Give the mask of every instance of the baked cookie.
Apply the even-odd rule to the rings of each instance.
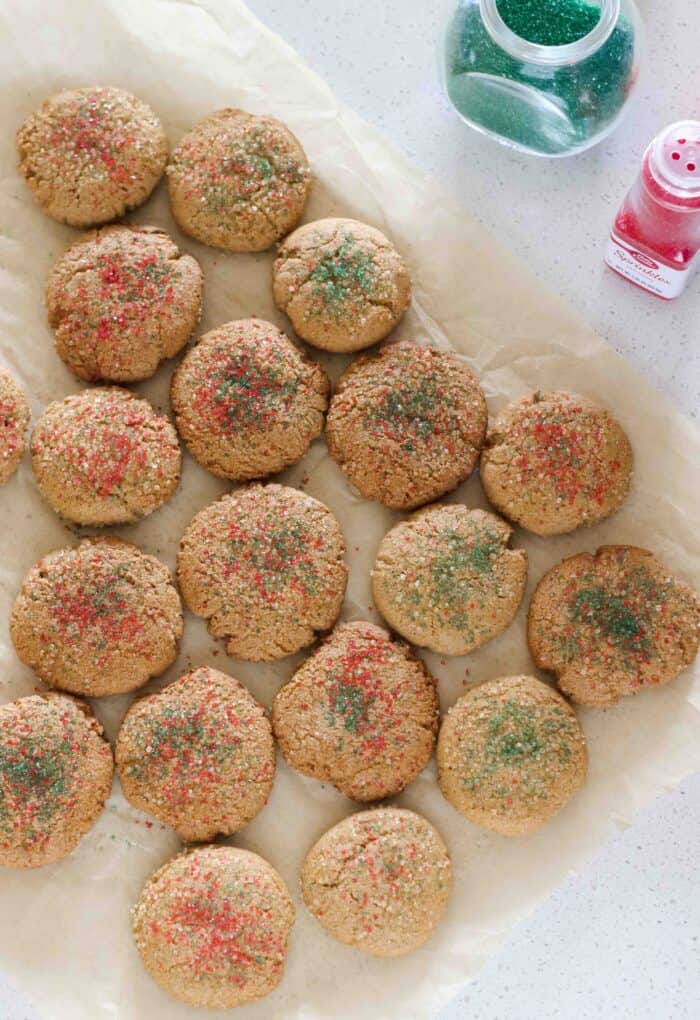
[[[650,551],[629,545],[601,546],[594,556],[586,552],[565,559],[542,577],[533,595],[528,613],[528,642],[535,664],[556,674],[560,689],[578,703],[593,706],[607,706],[646,687],[668,683],[692,663],[697,654],[700,640],[700,599],[690,587],[673,575]]]
[[[584,397],[564,392],[537,393],[508,406],[493,423],[481,456],[481,480],[489,501],[510,520],[537,534],[551,535],[569,532],[585,524],[594,524],[617,511],[627,497],[631,480],[633,457],[629,440],[619,423],[603,408]]]
[[[335,939],[369,954],[381,957],[399,956],[415,950],[429,938],[445,911],[451,886],[452,872],[448,851],[439,833],[425,818],[409,810],[394,808],[380,808],[358,813],[346,818],[325,833],[307,855],[301,873],[302,894],[308,909]]]
[[[189,255],[182,254],[169,236],[157,227],[116,225],[89,233],[71,245],[54,265],[48,279],[46,298],[49,323],[55,332],[57,353],[76,376],[89,381],[133,382],[151,377],[162,361],[178,353],[193,333],[201,311],[203,277],[199,264]]]
[[[161,988],[175,998],[196,1007],[232,1008],[266,996],[278,985],[283,975],[288,941],[295,915],[293,903],[282,878],[266,860],[251,852],[229,846],[207,846],[178,854],[151,876],[132,912],[134,941],[148,972]]]
[[[103,387],[85,390],[48,405],[36,424],[31,439],[32,468],[39,488],[57,513],[76,524],[97,526],[130,523],[151,513],[169,499],[178,485],[181,468],[181,454],[175,430],[167,418],[158,416],[149,403],[118,387]]]
[[[100,815],[111,790],[113,771],[112,752],[99,723],[86,703],[64,695],[50,693],[25,697],[0,707],[0,866],[20,868],[38,867],[58,861],[70,854]]]
[[[313,179],[306,155],[298,140],[286,126],[272,117],[252,115],[237,109],[222,109],[206,117],[185,135],[173,153],[167,170],[172,213],[182,230],[206,245],[237,252],[264,251],[295,227],[301,218]]]
[[[376,607],[392,628],[412,643],[445,655],[465,655],[491,640],[507,628],[513,620],[522,601],[527,580],[527,552],[508,547],[513,529],[493,513],[458,505],[436,504],[415,514],[389,531],[380,544],[371,577],[373,597]]]
[[[168,147],[163,126],[153,110],[138,98],[120,89],[108,87],[92,87],[63,91],[49,98],[24,121],[17,134],[21,173],[44,212],[58,221],[76,227],[94,226],[119,218],[146,200],[164,173]]]
[[[28,404],[24,392],[6,369],[0,368],[0,486],[4,485],[16,471],[22,459],[26,446],[26,435],[30,417]]]
[[[298,335],[317,348],[333,352],[350,352],[369,347],[386,337],[397,324],[411,302],[411,282],[405,262],[384,234],[372,227],[351,219],[329,218],[304,225],[291,234],[281,245],[273,270],[273,296],[279,308],[289,316]]]
[[[261,478],[280,471],[301,458],[313,440],[322,433],[328,402],[329,381],[321,366],[309,359],[276,327],[262,320],[248,319],[228,323],[205,334],[181,362],[172,379],[171,400],[177,427],[192,456],[215,475],[239,481]]]
[[[165,670],[175,659],[183,628],[180,600],[167,568],[152,556],[142,553],[136,546],[115,537],[85,539],[79,546],[60,549],[48,554],[30,569],[15,600],[10,621],[10,634],[18,656],[45,683],[54,688],[91,697],[130,692]]]
[[[226,638],[228,654],[252,661],[267,661],[285,657],[312,643],[317,633],[330,629],[339,615],[347,582],[344,539],[337,521],[325,505],[306,494],[286,486],[253,484],[222,497],[198,513],[189,524],[179,546],[177,573],[182,596],[192,612],[207,619],[210,633],[215,637]]]
[[[393,640],[386,631],[366,621],[340,624],[280,690],[273,703],[272,718],[275,735],[288,764],[305,774],[334,784],[342,794],[359,801],[374,801],[399,793],[424,769],[432,754],[438,727],[439,705],[435,680],[405,644]]]
[[[487,414],[485,398],[475,377],[455,354],[402,341],[383,348],[378,355],[360,357],[339,378],[328,415],[326,434],[329,452],[362,495],[369,500],[376,500],[393,509],[411,509],[431,501],[453,489],[470,475],[477,461],[486,432]]]
[[[230,835],[249,823],[264,807],[271,791],[275,770],[275,751],[270,724],[262,707],[240,682],[217,670],[203,666],[187,674],[158,693],[137,700],[127,712],[116,741],[116,761],[124,796],[135,806],[173,827],[184,842],[212,840],[217,834]]]
[[[531,676],[515,676],[488,681],[469,691],[450,709],[441,726],[437,747],[438,779],[443,795],[460,814],[478,825],[505,835],[524,835],[534,832],[560,811],[584,783],[587,771],[587,755],[584,735],[572,709],[556,691]]]

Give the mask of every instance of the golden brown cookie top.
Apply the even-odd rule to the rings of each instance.
[[[191,453],[199,463],[217,475],[240,481],[257,479],[282,470],[299,459],[322,430],[328,402],[329,381],[324,370],[301,351],[274,325],[259,319],[246,319],[227,323],[206,333],[181,362],[172,379],[171,398],[177,427]]]
[[[212,840],[218,834],[230,835],[246,825],[264,806],[271,791],[275,770],[275,752],[271,727],[260,704],[239,681],[213,668],[201,667],[186,674],[160,692],[137,700],[126,714],[116,742],[116,761],[124,794],[131,803],[174,828],[184,842]]]
[[[0,367],[0,486],[4,485],[15,472],[24,454],[26,446],[26,437],[30,416],[29,408],[24,392],[9,373]]]
[[[700,598],[687,584],[672,575],[652,553],[644,549],[621,545],[600,547],[594,556],[586,552],[566,559],[546,573],[533,593],[528,616],[528,643],[537,666],[555,672],[560,689],[580,704],[604,706],[616,703],[623,696],[634,694],[643,688],[668,683],[695,660],[700,642]]]
[[[372,590],[376,606],[391,626],[412,643],[446,655],[464,655],[497,636],[513,621],[523,597],[527,578],[527,553],[523,550],[508,547],[513,529],[495,514],[457,504],[437,504],[418,512],[389,531],[380,544],[372,574]]]
[[[341,623],[280,690],[273,704],[272,716],[275,735],[289,764],[306,774],[331,782],[345,795],[360,801],[377,800],[398,793],[420,773],[431,757],[437,731],[439,706],[435,679],[402,642],[393,641],[387,631],[367,622]]]
[[[411,301],[411,282],[405,262],[384,234],[372,227],[352,219],[328,218],[301,226],[282,243],[273,270],[273,296],[279,308],[289,316],[297,334],[313,346],[333,352],[352,352],[368,347],[387,336],[404,314]]]
[[[510,405],[497,417],[490,429],[481,458],[481,479],[489,501],[509,519],[538,534],[547,535],[569,532],[584,524],[593,524],[615,512],[628,495],[634,458],[629,441],[621,426],[606,410],[585,397],[565,392],[537,393]]]
[[[112,752],[100,726],[87,704],[64,695],[49,694],[28,696],[0,707],[0,866],[25,868],[41,866],[60,860],[72,851],[100,814],[111,789],[113,770]]]
[[[181,229],[205,244],[237,252],[264,251],[295,227],[301,218],[311,185],[312,178],[306,155],[300,143],[288,128],[275,118],[248,114],[240,109],[221,109],[205,118],[187,133],[173,152],[167,171],[172,212]]]
[[[385,346],[377,355],[357,358],[341,376],[332,399],[327,421],[327,440],[330,453],[362,495],[394,509],[411,509],[436,499],[457,486],[472,473],[484,440],[487,421],[486,403],[480,385],[465,364],[453,353],[403,341]]]
[[[515,676],[488,681],[469,691],[449,711],[440,730],[437,753],[439,782],[444,796],[465,817],[479,825],[506,835],[523,835],[535,831],[560,810],[585,781],[587,766],[585,738],[573,710],[556,691],[531,676]]]
[[[151,193],[163,174],[167,158],[167,140],[162,124],[152,109],[140,99],[120,89],[108,87],[91,87],[63,91],[49,98],[25,120],[17,133],[21,172],[43,210],[52,218],[75,227],[95,226],[121,217],[128,210],[140,205]]]
[[[229,846],[207,846],[179,854],[162,867],[148,880],[132,913],[135,943],[143,962],[153,979],[169,994],[189,1005],[223,1009],[241,1005],[269,994],[282,979],[290,933],[296,913],[290,896],[275,868],[257,854]]]
[[[328,830],[310,850],[303,865],[301,879],[303,897],[309,910],[334,938],[367,953],[382,957],[398,956],[414,951],[429,938],[444,913],[451,888],[452,872],[448,851],[439,833],[425,818],[411,811],[397,808],[379,808],[354,814]]]
[[[180,478],[181,454],[175,430],[167,418],[159,416],[148,402],[119,387],[95,387],[49,404],[35,425],[31,440],[32,468],[43,495],[60,515],[78,524],[89,525],[106,525],[132,522],[154,511],[173,494]]]
[[[146,683],[150,677],[160,674],[174,661],[183,628],[180,600],[167,568],[154,557],[142,553],[136,546],[115,537],[85,539],[79,546],[54,550],[32,567],[25,578],[12,610],[9,632],[18,655],[44,683],[61,690],[92,697],[129,692]]]
[[[324,504],[300,491],[285,486],[252,484],[223,497],[199,512],[189,524],[180,543],[177,574],[183,598],[193,612],[208,619],[211,635],[226,638],[228,654],[253,661],[283,658],[312,643],[316,633],[330,629],[340,612],[347,582],[344,539],[336,519]]]
[[[172,357],[186,344],[199,319],[202,296],[202,272],[195,258],[181,253],[167,233],[155,227],[137,226],[111,226],[87,234],[71,245],[55,263],[49,276],[46,295],[49,323],[55,332],[57,353],[75,375],[89,381],[132,382],[152,377],[162,360]]]

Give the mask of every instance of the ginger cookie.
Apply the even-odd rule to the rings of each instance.
[[[180,600],[167,568],[152,556],[142,553],[136,546],[115,537],[85,539],[79,546],[60,549],[48,554],[29,570],[14,604],[10,622],[10,634],[18,656],[45,683],[54,688],[91,697],[130,692],[164,671],[175,659],[183,628]]]
[[[508,406],[497,418],[490,429],[481,458],[481,480],[489,501],[510,520],[539,535],[552,535],[570,532],[583,525],[595,524],[618,510],[626,498],[630,487],[633,459],[630,443],[620,424],[603,408],[586,398],[565,392],[537,393]]]
[[[181,454],[175,430],[167,418],[158,416],[149,403],[118,387],[101,387],[82,391],[48,405],[36,424],[31,439],[32,469],[41,492],[57,513],[76,524],[97,526],[130,523],[151,513],[169,499],[178,485],[181,468]]]
[[[178,854],[151,876],[132,912],[134,939],[146,970],[165,992],[192,1006],[224,1009],[243,1005],[270,994],[282,979],[286,958],[288,941],[295,917],[293,902],[281,877],[269,863],[254,853],[229,846],[207,846]]]
[[[16,471],[23,457],[26,446],[26,437],[30,416],[29,408],[24,392],[6,369],[0,368],[0,486],[4,485]]]
[[[203,277],[199,264],[189,255],[182,254],[169,236],[157,227],[135,226],[110,226],[85,235],[69,247],[54,265],[48,280],[46,296],[49,323],[55,332],[57,353],[75,375],[89,381],[135,382],[152,376],[162,361],[172,357],[182,349],[194,331],[201,311]]]
[[[43,866],[60,860],[70,854],[100,815],[111,789],[114,766],[111,749],[97,720],[86,703],[64,695],[52,693],[25,697],[0,707],[0,866],[23,868]]]
[[[140,99],[120,89],[108,87],[92,87],[63,91],[49,98],[24,121],[17,134],[21,173],[44,212],[60,222],[81,228],[99,225],[121,217],[129,210],[141,205],[153,191],[165,170],[168,146],[163,126],[153,110]]]
[[[309,910],[326,930],[339,941],[374,956],[393,957],[414,951],[429,938],[445,911],[451,887],[452,871],[448,851],[439,833],[425,818],[409,810],[394,808],[381,808],[357,813],[343,820],[325,833],[309,852],[302,867],[301,882],[303,898]]]
[[[222,497],[198,513],[189,524],[180,543],[177,572],[182,596],[192,612],[207,619],[211,635],[226,639],[228,655],[252,661],[267,661],[286,657],[311,644],[317,633],[331,629],[340,613],[347,582],[344,539],[336,519],[323,503],[297,490],[285,486],[252,484]]]
[[[700,641],[700,598],[687,584],[672,575],[650,551],[632,546],[617,545],[600,547],[594,556],[586,552],[565,559],[542,577],[533,595],[528,614],[528,645],[537,666],[555,673],[560,689],[577,703],[593,706],[608,706],[647,687],[668,683],[689,666],[696,657]]]
[[[253,252],[266,250],[295,227],[301,218],[313,179],[306,155],[300,143],[286,126],[272,117],[251,115],[239,109],[221,109],[206,117],[185,135],[173,153],[167,170],[172,213],[181,229],[204,244],[236,252]]]
[[[303,773],[334,784],[340,792],[357,801],[373,801],[397,794],[422,772],[432,754],[438,727],[439,705],[435,680],[405,644],[393,640],[386,631],[368,622],[341,623],[280,690],[273,704],[272,717],[275,736],[288,763]]]
[[[276,327],[262,320],[247,319],[228,323],[205,334],[183,360],[174,374],[171,389],[171,400],[177,427],[192,456],[215,475],[239,481],[258,479],[282,470],[302,457],[313,440],[321,434],[328,403],[329,381],[323,369],[304,354]]]
[[[412,643],[445,655],[465,655],[491,640],[507,628],[514,619],[524,595],[528,568],[526,551],[508,547],[513,529],[493,513],[458,505],[437,504],[418,512],[389,531],[380,544],[371,579],[373,596],[377,608],[393,629]]]
[[[352,219],[330,218],[304,225],[291,234],[281,245],[273,270],[273,296],[279,308],[288,315],[297,334],[311,345],[332,352],[352,352],[371,346],[387,336],[403,316],[411,301],[411,281],[405,262],[384,234],[372,227]]]
[[[359,357],[340,377],[329,409],[326,434],[329,452],[364,498],[379,501],[389,508],[403,510],[418,507],[447,493],[468,478],[477,462],[486,432],[487,410],[483,392],[467,366],[454,354],[402,341],[383,348],[378,355]]]
[[[158,693],[136,700],[126,715],[116,741],[116,761],[124,796],[135,806],[174,828],[183,841],[209,841],[219,834],[230,835],[249,823],[264,807],[271,791],[275,772],[275,748],[270,724],[262,707],[240,682],[217,670],[203,666],[187,674]]]
[[[587,771],[587,753],[584,735],[572,708],[554,689],[530,676],[515,676],[488,681],[471,690],[457,701],[443,720],[437,746],[438,778],[443,795],[459,813],[476,824],[503,834],[513,836],[531,834],[559,812],[584,783]]]

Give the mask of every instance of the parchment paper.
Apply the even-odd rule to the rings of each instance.
[[[16,172],[15,127],[46,96],[63,87],[102,83],[122,86],[140,95],[161,114],[172,144],[200,117],[225,104],[278,115],[300,136],[318,178],[306,218],[342,214],[369,221],[389,233],[410,263],[416,299],[398,335],[454,346],[484,381],[492,415],[507,401],[540,386],[575,389],[612,407],[632,437],[637,461],[633,492],[625,510],[600,527],[555,540],[515,534],[530,556],[530,591],[543,572],[565,555],[613,541],[647,545],[686,578],[697,580],[700,561],[697,433],[642,378],[546,292],[470,218],[330,94],[289,48],[263,28],[237,0],[73,0],[48,4],[42,0],[5,1],[0,8],[0,190],[0,360],[24,381],[35,418],[48,401],[80,388],[55,355],[41,298],[50,263],[76,234],[43,216]],[[234,841],[271,859],[291,888],[299,909],[284,982],[271,997],[236,1014],[248,1018],[426,1018],[455,993],[504,939],[513,926],[648,801],[700,766],[699,681],[688,672],[667,688],[642,694],[609,711],[581,711],[592,766],[586,788],[557,819],[534,837],[513,840],[489,834],[465,821],[440,797],[432,765],[398,801],[426,814],[446,836],[455,864],[454,891],[446,920],[431,941],[415,955],[394,961],[371,960],[332,941],[306,912],[298,892],[298,869],[309,844],[354,807],[337,793],[280,766],[270,804]],[[132,944],[128,912],[148,875],[179,848],[174,834],[127,807],[117,783],[100,822],[67,860],[45,869],[0,872],[0,967],[50,1020],[110,1017],[162,1020],[204,1015],[172,1002],[146,977]],[[18,474],[0,493],[0,698],[5,701],[30,692],[37,683],[12,652],[7,627],[10,606],[26,570],[47,551],[77,539],[40,499],[26,459]],[[326,501],[339,517],[347,539],[351,577],[343,617],[377,619],[370,602],[368,574],[379,540],[398,517],[353,495],[320,441],[283,479]],[[165,226],[206,270],[204,329],[239,316],[258,315],[287,326],[269,296],[272,254],[233,256],[205,248],[177,234],[162,187],[132,219]],[[468,683],[533,669],[523,637],[527,596],[516,622],[505,634],[465,660],[425,657],[439,679],[443,710],[453,703]],[[186,457],[181,488],[170,503],[143,523],[117,531],[174,566],[176,544],[189,518],[226,488]],[[298,660],[260,666],[232,661],[208,637],[203,622],[187,616],[182,655],[161,681],[170,682],[191,664],[214,664],[240,677],[267,706]],[[113,697],[95,705],[113,738],[129,699]],[[166,411],[170,364],[140,390]],[[450,499],[486,505],[475,477]],[[326,357],[324,363],[336,377],[345,361]]]

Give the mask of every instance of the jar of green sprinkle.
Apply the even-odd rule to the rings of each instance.
[[[476,129],[522,151],[543,156],[562,156],[586,150],[612,131],[625,110],[638,77],[641,45],[641,22],[633,0],[461,0],[447,28],[444,50],[444,79],[450,100],[463,119]]]

